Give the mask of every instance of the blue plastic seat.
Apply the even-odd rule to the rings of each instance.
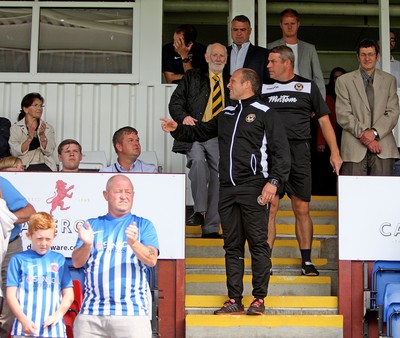
[[[400,283],[400,261],[375,261],[372,272],[371,295],[371,310],[377,310],[379,306],[383,305],[383,301],[385,292],[386,285],[390,283]]]
[[[383,304],[383,318],[384,322],[388,323],[389,322],[389,318],[391,314],[396,308],[400,308],[400,283],[388,283],[385,290]]]
[[[400,338],[400,306],[398,303],[397,305],[392,307],[389,314],[387,326],[387,336],[389,337],[396,338]]]

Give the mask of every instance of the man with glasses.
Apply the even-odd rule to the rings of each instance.
[[[359,69],[341,76],[336,80],[336,108],[337,120],[343,129],[341,147],[341,155],[343,159],[342,175],[373,176],[391,176],[395,159],[399,159],[399,154],[394,136],[392,132],[396,125],[399,117],[399,103],[395,76],[375,68],[379,57],[379,46],[375,41],[367,39],[360,42],[357,48],[357,55],[359,62]]]

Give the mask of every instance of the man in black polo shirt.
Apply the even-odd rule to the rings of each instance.
[[[271,79],[271,84],[264,84],[261,91],[262,100],[277,110],[285,127],[291,150],[291,166],[288,183],[281,185],[276,196],[271,203],[268,228],[268,243],[272,249],[276,237],[275,220],[279,205],[279,198],[283,197],[286,192],[291,199],[292,207],[295,216],[296,236],[299,243],[302,259],[302,274],[308,276],[318,276],[319,273],[311,261],[311,252],[313,233],[313,225],[309,212],[309,203],[311,199],[311,158],[309,142],[311,138],[310,129],[310,121],[313,111],[321,127],[322,132],[331,151],[330,161],[334,171],[338,174],[342,161],[336,141],[336,137],[328,116],[329,110],[317,86],[313,81],[300,77],[294,73],[294,54],[291,48],[281,45],[270,50],[268,68]]]

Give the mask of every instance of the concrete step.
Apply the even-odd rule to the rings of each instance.
[[[224,257],[225,253],[223,246],[223,239],[213,239],[191,238],[186,238],[186,257]],[[272,254],[273,257],[301,257],[297,239],[287,238],[289,239],[277,239],[275,242]],[[319,240],[314,240],[312,247],[312,257],[320,257],[321,241]],[[245,253],[246,258],[251,256],[246,242]]]
[[[320,224],[337,224],[337,210],[311,210],[310,215],[313,222]],[[277,214],[276,221],[277,224],[295,224],[295,219],[294,214],[292,210],[284,210],[280,209]]]
[[[314,236],[325,237],[337,237],[337,226],[334,224],[314,224],[313,229],[314,227]],[[286,237],[287,236],[291,236],[291,237],[295,236],[295,227],[294,223],[277,223],[276,228],[278,238],[280,236]],[[201,226],[186,226],[185,230],[187,238],[194,237],[201,237]]]
[[[199,239],[202,229],[198,226],[186,226],[186,337],[207,338],[227,336],[232,337],[251,337],[298,338],[306,337],[343,338],[343,318],[338,313],[337,286],[337,197],[313,197],[310,204],[311,216],[314,222],[314,238],[312,250],[312,260],[320,272],[320,277],[300,277],[301,265],[300,253],[295,235],[294,218],[290,199],[286,197],[281,201],[277,217],[277,238],[272,254],[273,274],[270,279],[269,294],[265,299],[266,311],[264,316],[213,316],[213,310],[220,308],[227,299],[223,239]],[[251,291],[251,257],[246,246],[243,304],[248,307],[252,300]]]
[[[224,258],[186,258],[186,268],[200,268],[220,268],[225,266],[225,262]],[[272,258],[272,263],[273,269],[283,267],[291,269],[296,268],[300,270],[301,268],[301,258]],[[328,260],[325,258],[316,258],[312,260],[316,267],[321,268],[328,268]],[[244,258],[245,265],[246,269],[251,267],[251,258]]]
[[[337,237],[337,225],[335,224],[314,224],[313,227],[313,231],[314,237],[318,236],[319,237]],[[295,236],[295,227],[294,223],[289,224],[285,223],[277,223],[276,228],[277,236]]]
[[[186,338],[204,338],[223,337],[240,338],[249,337],[253,338],[258,337],[289,338],[307,338],[312,337],[335,338],[343,338],[343,317],[340,315],[290,315],[238,316],[223,316],[192,314],[186,315]]]
[[[335,196],[312,196],[310,204],[310,210],[337,210],[337,197]],[[289,197],[285,196],[284,198],[280,200],[279,210],[291,210],[291,201]]]
[[[334,296],[278,296],[268,295],[265,299],[266,315],[285,314],[295,314],[299,315],[312,314],[329,314],[331,315],[338,314],[338,298]],[[204,295],[187,295],[185,298],[187,313],[208,314],[213,314],[213,311],[221,307],[223,303],[227,300],[227,296],[202,294]],[[244,296],[242,301],[245,307],[248,307],[252,301],[253,297],[251,296]]]
[[[302,276],[276,276],[272,275],[270,281],[268,291],[268,296],[300,296],[304,295],[311,296],[331,296],[331,278],[328,276],[308,277]],[[186,295],[200,295],[204,294],[211,295],[222,295],[226,294],[226,274],[196,274],[186,273]],[[251,295],[252,289],[252,275],[245,275],[243,280],[244,284],[244,295]]]

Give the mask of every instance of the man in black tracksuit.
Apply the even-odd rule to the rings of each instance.
[[[220,189],[219,211],[222,225],[224,242],[228,295],[230,299],[214,314],[245,314],[242,303],[245,242],[248,241],[252,260],[253,286],[253,300],[247,312],[250,316],[265,313],[264,299],[267,295],[271,264],[271,252],[267,242],[268,208],[257,203],[257,196],[262,195],[260,204],[268,204],[273,199],[280,184],[287,182],[290,166],[290,154],[285,129],[276,112],[258,99],[255,94],[259,88],[259,78],[253,70],[244,68],[235,71],[229,82],[230,98],[238,101],[236,107],[228,106],[215,118],[208,122],[192,126],[184,126],[171,120],[163,119],[162,127],[164,131],[170,132],[175,139],[190,141],[196,140],[201,141],[218,136],[220,155],[219,169]]]

